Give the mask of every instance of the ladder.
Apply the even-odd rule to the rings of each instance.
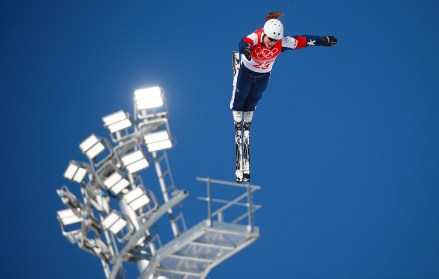
[[[165,150],[157,152],[152,152],[152,156],[154,160],[155,167],[157,174],[164,201],[166,204],[170,198],[177,190],[173,179],[166,151]],[[183,213],[181,209],[181,204],[179,204],[174,208],[168,208],[168,215],[170,219],[171,226],[174,237],[178,237],[182,233],[186,231],[186,225]]]

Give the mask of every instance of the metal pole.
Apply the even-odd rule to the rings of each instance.
[[[253,232],[254,228],[253,211],[253,202],[251,186],[248,182],[247,184],[248,202],[248,219],[250,228],[250,232]]]
[[[135,211],[127,205],[123,199],[119,199],[119,205],[122,213],[129,217],[134,227],[133,230],[138,231],[140,227]],[[137,266],[140,272],[144,272],[142,271],[149,265],[149,261],[145,260],[140,260],[138,261],[137,262]],[[145,233],[147,232],[146,230]]]
[[[211,207],[212,202],[211,191],[211,187],[210,178],[208,178],[206,182],[207,183],[207,187],[208,203],[208,214],[209,226],[211,226],[213,225],[212,214],[212,205]]]

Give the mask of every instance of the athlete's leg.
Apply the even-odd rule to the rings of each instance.
[[[270,76],[270,72],[268,74],[262,77],[256,78],[253,81],[253,83],[250,91],[246,99],[242,110],[245,111],[254,111],[268,85]]]
[[[252,78],[247,74],[241,70],[240,69],[234,79],[234,85],[232,97],[230,104],[230,108],[233,110],[238,111],[242,111],[249,93],[252,86]]]

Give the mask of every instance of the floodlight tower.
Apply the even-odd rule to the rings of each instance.
[[[71,243],[100,258],[106,279],[126,279],[126,270],[123,265],[130,261],[138,266],[138,278],[157,279],[186,279],[205,278],[210,270],[215,266],[259,238],[259,230],[254,225],[254,212],[261,207],[253,203],[253,193],[261,187],[248,184],[243,185],[207,178],[197,178],[197,180],[206,183],[207,196],[199,199],[207,203],[207,219],[188,230],[180,204],[188,195],[188,191],[179,189],[175,186],[166,152],[174,146],[168,121],[168,111],[163,90],[159,87],[152,87],[134,91],[134,116],[121,110],[101,118],[110,135],[110,140],[92,134],[79,145],[81,151],[88,158],[88,162],[70,161],[63,177],[80,186],[70,191],[66,184],[56,191],[67,208],[56,212],[63,234]],[[149,167],[151,162],[154,166],[161,195],[156,195],[153,189],[153,182],[144,183],[140,173]],[[163,244],[159,233],[156,229],[158,223],[166,214],[168,218],[172,237],[167,243]],[[226,186],[220,193],[226,192],[226,188],[240,191],[239,196],[235,193],[224,198],[213,197],[213,185]]]

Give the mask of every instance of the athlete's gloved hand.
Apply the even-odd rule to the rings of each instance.
[[[337,39],[335,37],[331,36],[323,36],[323,41],[322,45],[326,47],[330,47],[336,44],[337,44]]]
[[[242,53],[247,59],[248,60],[250,61],[251,59],[251,47],[248,45],[246,45],[242,47]]]

